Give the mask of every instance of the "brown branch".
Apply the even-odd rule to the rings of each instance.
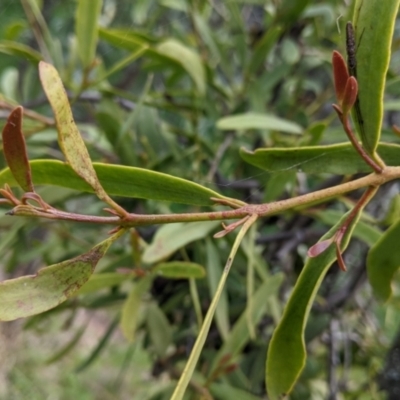
[[[8,215],[14,215],[47,218],[48,219],[72,221],[99,224],[105,224],[124,227],[130,227],[182,222],[208,221],[238,219],[241,219],[249,215],[255,214],[260,217],[265,217],[286,211],[299,206],[304,206],[317,202],[326,201],[333,198],[355,190],[370,186],[376,187],[392,180],[400,178],[400,167],[386,167],[380,174],[374,173],[353,181],[348,182],[332,187],[309,193],[292,198],[264,204],[256,205],[246,205],[240,208],[234,210],[196,213],[174,214],[147,215],[129,214],[124,219],[117,216],[109,217],[90,216],[60,211],[52,208],[47,210],[42,209],[28,205],[19,205],[8,212]]]

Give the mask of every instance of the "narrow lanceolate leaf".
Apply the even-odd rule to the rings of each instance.
[[[391,44],[397,12],[400,0],[367,0],[356,0],[354,7],[353,23],[355,31],[356,72],[359,90],[359,104],[362,123],[356,123],[363,145],[369,154],[373,155],[379,141],[383,118],[383,98],[386,76],[390,60]],[[355,120],[361,122],[357,116],[357,111],[354,107],[353,112]]]
[[[306,359],[306,353],[304,337],[304,332],[309,313],[316,294],[326,273],[336,258],[336,247],[332,245],[320,255],[314,258],[308,258],[287,304],[282,318],[274,332],[268,349],[266,379],[268,395],[270,400],[277,400],[291,391],[304,367]],[[349,212],[342,217],[340,221],[321,238],[319,242],[323,242],[333,237],[333,236],[349,214]],[[360,214],[359,212],[349,227],[342,241],[342,251],[346,248],[355,225],[358,220]]]
[[[81,59],[82,63],[85,68],[89,67],[94,60],[98,36],[98,20],[102,4],[102,0],[79,0],[76,12],[76,31],[79,55]]]
[[[111,243],[117,239],[123,232],[122,230],[95,246],[89,252],[69,260],[40,269],[37,274],[4,281],[0,283],[0,321],[9,321],[38,314],[53,308],[75,294],[75,293],[90,277],[97,263],[105,254]]]
[[[367,259],[367,268],[368,278],[376,297],[382,301],[386,301],[391,297],[392,293],[391,283],[394,275],[400,266],[400,248],[399,244],[400,230],[400,221],[397,221],[385,232],[374,246],[370,250]]]
[[[272,172],[280,172],[290,170],[300,170],[307,173],[319,173],[346,174],[365,173],[372,172],[370,167],[363,161],[350,143],[342,143],[340,144],[321,146],[311,146],[295,148],[261,148],[254,151],[250,151],[244,148],[240,149],[240,154],[243,160],[259,168]],[[388,166],[400,166],[400,161],[399,157],[400,151],[400,146],[395,144],[381,143],[378,147],[378,151],[380,156]]]
[[[22,107],[18,107],[10,113],[2,132],[3,148],[4,154],[8,165],[15,179],[24,191],[29,192],[33,192],[34,190],[31,175],[30,165],[28,161],[25,139],[22,130],[22,115],[23,111]]]
[[[180,279],[187,279],[192,278],[197,279],[205,277],[205,271],[204,267],[199,264],[190,262],[178,261],[172,261],[174,262],[162,263],[158,264],[156,268],[156,272],[160,275],[167,278]]]
[[[180,65],[189,75],[193,80],[200,95],[204,95],[206,88],[205,70],[201,59],[198,53],[178,41],[174,39],[167,39],[155,47],[156,52],[161,55],[167,57],[172,61]]]
[[[223,130],[237,130],[260,129],[264,129],[284,132],[294,134],[300,134],[303,132],[303,128],[297,124],[293,122],[271,115],[256,113],[248,113],[244,114],[240,114],[224,117],[217,121],[217,128]]]
[[[18,56],[23,58],[35,64],[35,65],[43,58],[41,53],[40,53],[28,46],[17,42],[5,40],[0,40],[0,53],[4,53]]]
[[[123,215],[124,211],[119,208],[107,194],[102,187],[98,179],[94,169],[87,149],[73,118],[67,95],[60,77],[56,69],[50,64],[40,61],[39,68],[40,79],[44,90],[53,110],[55,116],[58,133],[58,140],[62,151],[73,170],[93,188],[98,197],[109,204]]]
[[[196,183],[167,174],[140,168],[98,163],[92,163],[103,188],[111,195],[127,197],[148,199],[203,206],[210,206],[216,204],[209,198],[226,198],[218,193]],[[94,188],[77,176],[68,164],[55,160],[34,160],[30,162],[33,180],[38,185],[50,185],[69,188],[86,192],[94,192]],[[12,187],[18,185],[9,168],[0,171],[0,187],[7,183]]]

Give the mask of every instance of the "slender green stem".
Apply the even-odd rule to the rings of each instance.
[[[196,316],[198,328],[199,330],[202,325],[203,321],[203,316],[202,316],[200,300],[197,288],[196,281],[194,278],[190,278],[189,281],[190,291],[193,304]]]
[[[181,400],[183,397],[191,378],[201,353],[203,347],[220,298],[234,258],[241,242],[246,232],[257,219],[259,217],[254,213],[244,224],[238,234],[233,245],[224,269],[216,291],[206,315],[204,321],[189,358],[187,362],[173,394],[170,400]]]

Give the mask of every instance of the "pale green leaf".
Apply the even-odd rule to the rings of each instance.
[[[247,113],[245,114],[238,114],[225,117],[222,118],[217,121],[217,128],[223,130],[238,130],[261,129],[265,129],[294,134],[300,134],[304,131],[302,127],[295,123],[272,115],[255,113]]]
[[[76,11],[76,23],[75,28],[77,37],[78,51],[80,57],[84,68],[88,68],[92,63],[95,57],[98,35],[98,20],[101,10],[102,0],[78,0],[78,5]]]
[[[0,283],[0,321],[8,321],[38,314],[53,308],[72,296],[87,282],[99,260],[103,257],[112,242],[116,240],[124,232],[121,231],[100,243],[94,247],[88,252],[72,259],[40,269],[35,275],[29,275],[4,281]]]
[[[205,271],[204,267],[199,264],[190,262],[182,261],[173,261],[171,262],[158,264],[156,268],[155,267],[155,272],[160,275],[167,278],[180,279],[187,279],[192,278],[197,279],[205,277]]]
[[[156,51],[161,55],[169,58],[181,66],[190,76],[193,80],[197,88],[198,92],[202,95],[204,95],[206,88],[204,67],[201,59],[198,53],[182,44],[182,43],[174,39],[167,39],[155,47]]]
[[[218,221],[212,221],[208,222],[176,223],[162,226],[157,232],[149,246],[147,246],[142,256],[143,263],[154,263],[164,259],[171,255],[176,251],[189,243],[202,238],[208,234],[221,223]]]

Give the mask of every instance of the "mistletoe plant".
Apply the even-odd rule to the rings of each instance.
[[[363,177],[331,187],[285,200],[253,205],[225,196],[195,183],[169,175],[137,168],[97,163],[92,163],[87,149],[74,121],[68,97],[55,67],[43,61],[38,64],[41,84],[54,113],[60,147],[65,157],[65,162],[46,160],[29,161],[22,129],[23,108],[19,106],[13,109],[3,130],[3,148],[8,167],[0,173],[2,202],[13,206],[7,215],[113,226],[109,237],[82,255],[39,270],[37,274],[4,281],[0,285],[0,320],[8,321],[45,312],[72,297],[89,281],[96,265],[105,254],[110,245],[133,228],[147,225],[207,221],[220,221],[233,220],[214,236],[218,238],[240,228],[192,351],[172,396],[174,400],[182,399],[196,367],[235,255],[245,234],[258,219],[296,208],[310,206],[359,189],[366,189],[357,202],[308,252],[308,257],[269,345],[266,369],[266,384],[270,399],[277,399],[291,391],[304,367],[306,356],[304,332],[311,306],[322,281],[329,268],[336,260],[342,270],[347,271],[342,255],[346,248],[363,210],[382,184],[400,178],[399,154],[400,146],[379,142],[383,116],[383,96],[390,55],[390,47],[399,0],[386,0],[383,5],[380,0],[356,0],[354,8],[353,22],[347,24],[347,63],[339,52],[334,51],[332,61],[337,103],[333,106],[350,141],[342,144],[285,149],[277,148],[258,149],[251,152],[242,148],[241,155],[246,162],[268,171],[290,167],[294,161],[302,166],[304,172],[315,172],[323,167],[326,172],[342,174],[368,173]],[[383,234],[369,252],[367,260],[368,277],[375,294],[384,301],[391,296],[391,280],[400,262],[400,252],[397,243],[400,232],[400,224],[398,220]],[[45,202],[35,190],[35,185],[66,185],[78,190],[92,192],[108,205],[107,216],[86,215],[60,210]],[[203,206],[218,205],[218,211],[174,214],[133,214],[116,203],[111,197],[119,195]],[[173,274],[180,268],[186,269],[186,277],[195,277],[202,272],[196,264],[176,263],[172,265],[158,266],[158,270]],[[133,301],[147,291],[156,270],[137,278],[139,282],[128,297]],[[128,333],[135,330],[136,319],[130,319],[131,307],[122,311],[123,327]],[[224,361],[220,360],[211,367],[210,377],[216,375]],[[18,184],[25,193],[19,198],[10,189]],[[89,53],[82,54],[88,69],[94,55]],[[384,256],[389,248],[392,253],[389,261]]]

